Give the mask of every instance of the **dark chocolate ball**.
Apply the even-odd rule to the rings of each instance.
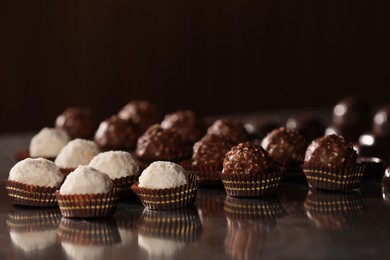
[[[307,165],[319,166],[337,168],[346,168],[354,166],[356,163],[357,158],[357,154],[353,147],[352,143],[347,142],[342,136],[332,135],[328,135],[315,139],[308,147],[305,155],[305,159],[304,163]]]
[[[95,134],[94,140],[97,145],[103,150],[131,150],[135,148],[139,135],[139,130],[136,125],[129,121],[124,120],[116,116],[112,116],[111,118],[107,119],[100,123],[99,127]]]
[[[166,129],[170,129],[172,128],[176,130],[181,137],[184,143],[191,144],[195,143],[197,141],[204,135],[206,130],[204,120],[200,117],[196,115],[194,111],[190,110],[180,110],[173,113],[166,115],[164,119],[161,123],[161,126]]]
[[[369,129],[371,122],[371,112],[369,106],[365,100],[357,96],[348,96],[337,103],[333,109],[332,124],[339,128],[348,127],[359,127],[362,131]]]
[[[245,143],[241,143],[236,146],[232,147],[230,151],[226,153],[225,158],[223,164],[223,173],[232,174],[264,174],[269,172],[269,170],[273,168],[275,164],[273,160],[269,154],[260,146],[256,145],[247,142]]]
[[[325,131],[325,128],[321,121],[316,117],[309,114],[298,114],[289,118],[286,122],[286,127],[290,129],[293,129],[297,131],[304,136],[307,141],[311,141],[315,139],[316,138],[323,136]]]
[[[244,127],[245,126],[241,123],[228,118],[224,118],[216,121],[208,128],[207,133],[211,134],[222,135],[226,135],[230,137],[236,144],[243,142],[249,141],[249,135]]]
[[[128,120],[132,122],[138,126],[142,132],[146,131],[151,125],[158,123],[162,120],[162,116],[158,106],[154,103],[147,101],[132,101],[127,104],[119,111],[118,116],[124,120]]]
[[[168,161],[172,160],[174,161],[183,158],[183,144],[180,136],[175,130],[171,129],[166,129],[162,128],[160,124],[155,124],[148,128],[148,130],[138,139],[137,143],[137,147],[135,153],[138,158],[145,161],[168,160]]]
[[[63,129],[73,139],[78,138],[87,139],[91,139],[94,135],[97,128],[97,122],[94,117],[91,109],[87,108],[79,107],[68,107],[63,113],[56,118],[55,125],[56,128]]]
[[[305,138],[297,131],[292,129],[282,127],[274,130],[269,133],[262,141],[261,145],[270,155],[275,161],[284,166],[290,165],[296,163],[303,162],[307,146]]]
[[[277,122],[277,120],[272,118],[266,117],[258,117],[250,120],[246,122],[244,126],[246,130],[252,137],[252,138],[263,139],[266,135],[268,133],[277,128],[281,126],[281,124]]]
[[[215,166],[222,169],[223,162],[226,154],[235,144],[229,136],[224,136],[212,134],[207,134],[199,141],[195,143],[193,148],[192,165],[208,165]]]
[[[360,135],[364,132],[370,129],[371,121],[371,112],[369,107],[367,103],[363,99],[356,96],[350,96],[341,100],[333,109],[332,124],[326,129],[326,134],[333,134],[340,135],[344,136],[347,140],[352,141],[357,141]]]
[[[373,124],[373,134],[377,136],[386,137],[390,137],[390,104],[383,107],[377,111],[374,117]]]

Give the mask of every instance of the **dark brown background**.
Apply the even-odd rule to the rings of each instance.
[[[0,110],[1,120],[0,131],[15,131],[36,129],[53,124],[55,117],[69,105],[91,106],[102,119],[115,112],[132,99],[148,99],[158,102],[166,112],[181,108],[191,108],[205,115],[298,108],[330,107],[342,97],[351,93],[363,94],[372,104],[379,105],[389,102],[390,14],[390,1],[374,1],[264,0],[252,1],[240,0],[144,1],[114,0],[108,1],[0,1],[0,79],[1,95]]]

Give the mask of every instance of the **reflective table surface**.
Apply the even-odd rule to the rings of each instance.
[[[31,208],[12,205],[6,194],[3,183],[0,188],[0,259],[242,259],[388,259],[390,255],[390,203],[385,198],[386,190],[382,191],[381,181],[364,182],[360,190],[348,193],[332,193],[309,189],[306,184],[294,183],[283,183],[275,196],[253,199],[243,199],[227,197],[223,188],[200,188],[195,206],[180,210],[164,212],[146,210],[135,196],[119,204],[116,214],[110,218],[91,220],[82,220],[62,218],[58,208]],[[16,152],[27,147],[32,135],[26,134],[0,137],[0,168],[1,179],[7,179],[10,167],[15,163],[13,156]]]

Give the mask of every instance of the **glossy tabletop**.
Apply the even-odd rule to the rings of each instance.
[[[62,218],[58,208],[43,209],[13,206],[7,196],[3,183],[0,188],[0,259],[169,259],[349,259],[388,259],[390,255],[390,205],[383,199],[381,183],[377,181],[364,182],[360,190],[349,193],[331,193],[314,190],[310,191],[307,185],[298,183],[283,183],[275,196],[253,199],[240,199],[226,196],[223,187],[200,188],[195,206],[180,210],[166,212],[145,210],[136,196],[120,203],[116,213],[112,218],[92,220],[75,220]],[[0,136],[0,175],[2,180],[7,178],[9,170],[15,162],[13,157],[16,152],[27,147],[31,136],[27,134]]]

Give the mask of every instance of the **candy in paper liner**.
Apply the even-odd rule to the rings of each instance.
[[[335,168],[315,166],[308,165],[304,165],[304,171],[309,187],[312,188],[340,191],[349,191],[360,187],[365,167],[364,165],[359,164],[349,168]]]
[[[304,203],[304,207],[306,211],[306,214],[311,221],[317,226],[317,228],[329,230],[339,230],[349,228],[357,216],[361,215],[365,210],[359,194],[355,193],[347,193],[329,192],[317,190],[310,190]]]
[[[57,230],[61,217],[60,212],[58,208],[43,208],[39,209],[35,208],[17,206],[12,208],[6,219],[6,223],[10,230],[11,242],[26,253],[33,251],[39,251],[55,243]]]
[[[178,187],[165,189],[151,189],[139,187],[138,182],[131,187],[146,208],[154,210],[170,210],[184,208],[191,205],[195,202],[198,189],[198,177],[194,174],[188,174],[188,184],[182,185]]]
[[[37,157],[31,157],[30,154],[29,150],[27,149],[23,149],[25,150],[21,150],[14,155],[14,159],[17,161],[21,161],[28,158],[44,158],[50,160],[50,161],[54,161],[55,159],[55,157],[45,157],[41,156]]]
[[[13,204],[20,205],[39,207],[51,207],[58,206],[56,198],[54,194],[58,187],[45,187],[33,185],[24,184],[19,182],[8,180],[4,181],[8,196],[10,197]]]
[[[199,185],[202,186],[222,186],[222,183],[220,178],[219,175],[221,173],[221,169],[220,169],[215,165],[192,165],[191,161],[187,160],[188,161],[184,161],[180,162],[180,164],[188,173],[192,173],[197,175],[199,179]]]
[[[62,195],[58,190],[55,194],[61,211],[61,213],[64,217],[75,218],[88,218],[103,217],[110,216],[114,214],[116,210],[118,202],[118,189],[112,189],[114,190],[108,193],[96,194],[80,194]]]
[[[220,176],[227,194],[231,196],[238,197],[255,197],[267,195],[271,195],[275,193],[283,177],[282,173],[279,168],[275,172],[271,172],[263,174],[237,174],[221,173]]]
[[[116,189],[118,189],[118,195],[120,199],[125,199],[131,197],[133,193],[131,189],[131,186],[138,181],[139,175],[133,175],[124,177],[121,178],[113,179],[113,184]]]

